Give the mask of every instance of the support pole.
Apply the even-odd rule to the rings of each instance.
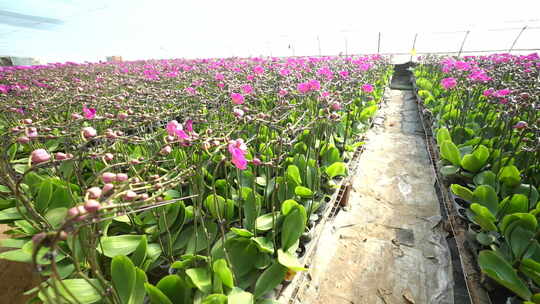
[[[379,32],[378,35],[378,41],[377,50],[377,54],[380,54],[381,38],[381,32]]]
[[[319,56],[323,55],[321,53],[321,49],[320,38],[321,37],[317,36],[318,48]]]
[[[511,53],[518,40],[522,34],[527,28],[529,26],[525,25],[527,26],[524,26],[518,34],[514,41],[513,42],[509,50],[507,51],[510,53]]]
[[[418,33],[416,33],[414,37],[413,44],[411,51],[411,55],[410,60],[411,61],[413,60],[413,56],[412,51],[416,50],[415,49],[416,41],[417,41]]]
[[[461,52],[462,54],[463,50],[466,40],[467,39],[470,32],[470,30],[467,30],[465,34],[459,50],[458,57],[458,58],[461,57]]]

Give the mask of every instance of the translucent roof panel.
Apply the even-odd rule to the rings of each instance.
[[[510,3],[504,0],[492,0],[487,6],[484,1],[456,0],[446,4],[428,0],[406,1],[379,0],[375,1],[356,1],[282,0],[264,1],[162,0],[158,1],[136,0],[16,0],[0,0],[0,55],[36,57],[44,62],[59,61],[89,61],[104,60],[106,56],[119,55],[128,60],[151,58],[252,56],[329,55],[377,52],[380,32],[380,51],[384,53],[410,53],[414,37],[418,34],[415,49],[419,52],[443,52],[459,50],[465,31],[471,31],[465,45],[465,50],[508,49],[516,35],[524,25],[529,27],[516,44],[516,48],[540,48],[540,0],[523,0]]]

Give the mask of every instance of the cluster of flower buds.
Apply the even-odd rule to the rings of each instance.
[[[83,127],[81,131],[82,136],[86,139],[92,138],[96,136],[97,136],[97,131],[92,127]]]
[[[124,133],[121,131],[114,131],[111,129],[107,129],[106,128],[105,133],[106,138],[110,139],[114,139],[118,137],[123,135]]]

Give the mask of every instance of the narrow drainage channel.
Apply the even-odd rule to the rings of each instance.
[[[423,129],[419,122],[416,102],[411,91],[388,90],[386,101],[381,107],[377,124],[368,132],[365,150],[360,159],[358,172],[351,179],[351,188],[348,207],[325,225],[318,242],[306,276],[308,280],[299,291],[294,303],[367,303],[371,304],[410,303],[425,303],[458,304],[465,303],[454,289],[452,257],[446,238],[448,234],[444,228],[444,222],[434,185],[435,178],[426,148]],[[410,80],[404,81],[396,78],[393,82],[406,90],[410,85]],[[403,70],[400,77],[408,77]]]

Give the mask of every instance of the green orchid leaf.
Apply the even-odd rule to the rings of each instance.
[[[117,235],[119,236],[103,237],[101,239],[101,244],[97,246],[98,251],[102,252],[106,256],[112,258],[119,255],[128,255],[135,251],[142,239],[142,235]]]
[[[186,270],[186,275],[190,278],[192,283],[202,292],[204,293],[208,293],[212,292],[212,283],[211,276],[207,268],[192,268]]]
[[[511,165],[512,166],[507,166],[502,168],[499,173],[499,180],[506,185],[510,187],[514,187],[519,185],[521,183],[521,179],[520,172],[515,166]]]
[[[254,291],[254,295],[257,299],[261,297],[273,289],[283,281],[287,272],[287,268],[279,263],[275,263],[267,268],[261,275],[257,280]]]
[[[254,295],[239,288],[233,288],[229,294],[227,303],[230,304],[254,304],[255,302]]]
[[[532,294],[525,283],[519,277],[516,270],[502,257],[493,251],[489,250],[484,250],[479,253],[478,262],[482,272],[503,286],[507,288],[525,300],[530,300]]]
[[[297,272],[298,271],[304,271],[308,269],[303,266],[304,265],[301,265],[297,258],[292,254],[289,252],[284,252],[283,250],[279,249],[278,250],[278,262],[282,265],[293,271]]]
[[[216,260],[213,264],[213,271],[217,274],[224,285],[230,288],[234,288],[234,281],[233,274],[230,268],[229,268],[225,259],[218,259],[220,260]]]
[[[480,185],[474,190],[473,195],[472,202],[479,204],[489,209],[490,212],[495,215],[499,212],[499,202],[497,194],[494,188],[488,185]]]
[[[467,188],[462,186],[458,184],[452,184],[450,188],[453,194],[458,196],[463,199],[469,202],[472,202],[473,200],[473,192]]]
[[[477,186],[484,185],[488,185],[492,187],[494,189],[498,189],[498,185],[496,176],[494,172],[487,170],[489,171],[483,171],[474,176],[474,182]]]
[[[111,273],[112,283],[117,293],[122,304],[130,304],[130,299],[134,291],[136,279],[136,274],[135,267],[130,259],[125,256],[117,256],[112,259],[111,266]]]
[[[255,243],[248,239],[229,239],[225,244],[225,249],[228,253],[230,258],[231,265],[234,273],[237,278],[241,277],[251,271],[254,267],[258,253],[258,248]]]
[[[149,297],[150,301],[151,304],[173,304],[169,298],[159,289],[156,287],[148,283],[145,283],[144,286],[147,293]]]
[[[444,140],[440,147],[441,157],[446,160],[450,162],[455,166],[460,166],[461,164],[461,157],[460,152],[457,146],[452,142],[448,140]]]
[[[348,172],[348,170],[346,164],[342,162],[336,162],[326,168],[325,172],[330,178],[334,178],[338,176],[347,176]]]
[[[462,159],[461,162],[461,166],[465,169],[470,172],[476,173],[477,172],[484,166],[485,162],[480,161],[475,155],[471,154],[465,154]]]
[[[446,165],[448,166],[443,166],[440,170],[441,174],[446,177],[458,174],[460,167],[455,166],[451,165]]]
[[[140,267],[143,263],[146,258],[147,254],[147,252],[148,244],[146,235],[143,235],[137,247],[131,257],[131,259],[135,265]]]
[[[307,220],[307,216],[305,208],[301,205],[297,205],[296,208],[292,209],[284,218],[281,234],[281,245],[284,251],[287,251],[301,236],[305,229]]]
[[[474,212],[473,220],[485,230],[488,231],[497,231],[497,227],[495,225],[495,220],[496,220],[495,216],[491,213],[489,209],[479,204],[475,203],[471,204],[470,209]]]
[[[190,299],[192,295],[192,290],[184,280],[183,278],[178,275],[168,275],[160,279],[156,286],[172,303],[177,304],[186,304],[191,303]]]
[[[211,294],[202,300],[201,304],[226,304],[228,300],[228,298],[226,295],[222,294]]]
[[[73,302],[77,302],[81,304],[90,304],[99,302],[102,298],[100,293],[101,289],[99,281],[96,279],[89,279],[89,281],[82,279],[68,279],[62,280],[62,284],[57,284],[60,296]],[[43,301],[46,304],[55,304],[63,302],[63,300],[57,299],[56,295],[52,287],[47,287],[44,291],[39,293],[39,299]],[[51,301],[47,301],[48,298]]]
[[[295,186],[295,194],[303,198],[310,198],[313,196],[313,192],[309,188],[301,186],[297,186],[296,188]]]
[[[301,185],[302,183],[300,172],[299,168],[297,166],[293,165],[289,165],[287,168],[287,175],[288,179],[292,180],[297,185]]]
[[[446,140],[450,141],[452,140],[448,129],[444,127],[437,129],[436,140],[438,145],[441,146]]]

